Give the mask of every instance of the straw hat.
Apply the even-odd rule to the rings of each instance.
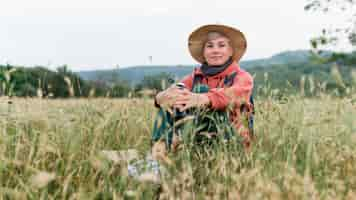
[[[233,50],[233,55],[232,57],[234,61],[239,61],[245,52],[247,45],[247,43],[245,37],[242,32],[241,32],[237,29],[228,26],[222,25],[213,24],[209,25],[205,25],[200,27],[191,33],[188,40],[188,45],[191,56],[200,63],[206,62],[203,56],[203,49],[204,45],[207,40],[208,33],[211,32],[218,32],[226,36],[230,39]]]

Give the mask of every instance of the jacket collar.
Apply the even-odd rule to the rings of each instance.
[[[233,62],[230,66],[228,66],[225,70],[220,73],[213,76],[209,76],[212,78],[215,78],[226,77],[226,76],[231,74],[234,71],[236,71],[240,69],[240,68],[237,62]],[[197,75],[204,76],[204,75],[201,70],[200,67],[194,69],[194,75]]]

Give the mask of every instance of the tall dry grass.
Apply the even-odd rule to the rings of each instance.
[[[34,99],[12,99],[12,105],[5,99],[0,99],[0,193],[2,198],[16,199],[151,199],[158,196],[162,199],[321,199],[356,199],[356,96],[337,98],[321,93],[317,98],[304,98],[299,95],[278,99],[272,97],[256,100],[255,129],[257,136],[249,153],[245,153],[238,143],[219,144],[206,148],[195,147],[188,143],[176,154],[170,156],[174,165],[169,166],[159,188],[156,184],[146,182],[142,183],[127,177],[127,163],[111,153],[118,150],[136,149],[143,158],[150,148],[151,129],[156,110],[151,99],[80,99],[58,100]],[[103,157],[102,150],[107,150]]]

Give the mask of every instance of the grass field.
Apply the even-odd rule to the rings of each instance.
[[[163,178],[159,188],[157,184],[137,181],[127,176],[127,160],[102,154],[103,150],[124,151],[130,149],[136,149],[141,159],[150,150],[150,135],[155,114],[152,99],[74,99],[64,100],[12,99],[12,104],[8,104],[8,100],[4,98],[0,99],[0,192],[2,199],[152,199],[158,196],[162,199],[321,199],[356,199],[356,98],[333,98],[327,94],[311,99],[292,96],[282,100],[267,98],[263,100],[257,99],[256,106],[255,129],[257,137],[249,153],[245,153],[238,144],[215,146],[198,154],[192,152],[190,144],[185,144],[182,150],[170,157],[174,164],[166,167],[167,171]]]

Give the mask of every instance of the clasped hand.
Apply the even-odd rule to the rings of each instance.
[[[157,94],[156,98],[156,102],[160,105],[164,107],[173,108],[171,107],[176,108],[180,111],[182,112],[190,108],[205,107],[209,105],[210,101],[207,95],[206,94],[194,93],[185,88],[181,89],[176,86],[171,86],[171,87]]]

